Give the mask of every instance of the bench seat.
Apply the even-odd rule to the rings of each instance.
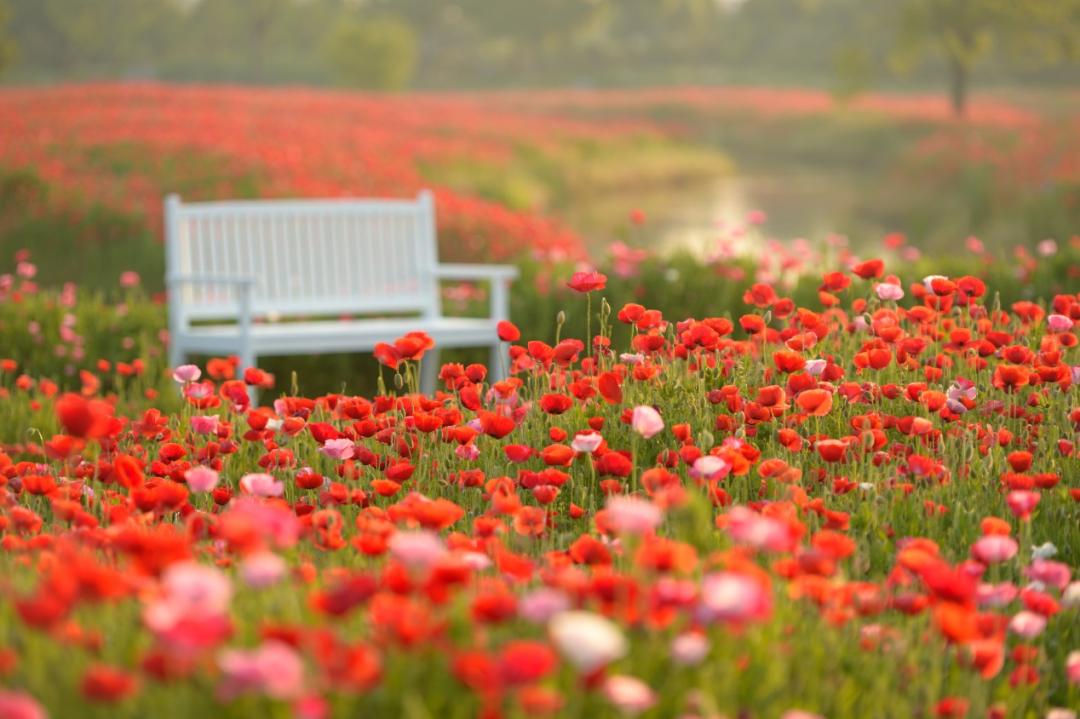
[[[280,356],[358,351],[371,351],[378,342],[388,342],[411,331],[425,331],[441,348],[489,346],[496,331],[496,320],[486,319],[439,317],[431,318],[368,319],[363,320],[257,323],[251,326],[249,340],[252,351],[258,356]],[[188,352],[200,354],[228,354],[236,351],[241,338],[239,325],[233,324],[192,325],[182,331],[179,340]]]

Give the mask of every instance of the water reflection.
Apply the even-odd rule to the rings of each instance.
[[[704,258],[724,249],[742,254],[758,254],[767,250],[761,239],[763,234],[785,240],[800,238],[819,240],[850,228],[856,215],[855,190],[848,178],[810,170],[792,170],[783,174],[735,175],[713,178],[700,187],[691,189],[652,217],[647,243],[655,249],[666,251],[686,250]],[[753,231],[753,225],[764,219],[764,233]]]

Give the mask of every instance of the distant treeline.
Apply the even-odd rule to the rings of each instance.
[[[376,89],[550,86],[616,86],[677,83],[777,83],[822,85],[853,93],[872,85],[906,82],[926,86],[950,71],[948,52],[927,52],[922,63],[900,62],[896,50],[910,45],[912,27],[929,37],[935,34],[912,24],[922,13],[940,25],[955,22],[965,61],[981,81],[1068,83],[1078,66],[1061,63],[1067,49],[1046,63],[1043,52],[1007,53],[999,31],[1021,21],[1006,17],[1009,4],[1047,9],[1038,19],[1046,25],[1080,26],[1076,0],[845,0],[0,0],[0,29],[8,16],[0,53],[6,81],[23,83],[107,79],[148,79],[215,82],[339,85]]]

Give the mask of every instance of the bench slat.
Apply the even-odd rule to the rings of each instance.
[[[438,304],[431,272],[436,258],[423,202],[393,201],[300,200],[296,201],[247,201],[182,205],[172,214],[176,247],[169,252],[179,273],[187,274],[250,274],[257,279],[252,298],[255,312],[271,311],[282,316],[295,316],[323,306],[327,311],[339,308],[346,297],[357,301],[350,305],[355,312],[376,312],[403,307],[430,315]],[[181,310],[192,318],[226,316],[238,300],[230,289],[199,286],[180,289]],[[381,300],[388,295],[396,298],[391,304]]]

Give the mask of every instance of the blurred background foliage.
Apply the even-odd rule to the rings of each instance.
[[[208,82],[340,85],[371,89],[567,86],[589,87],[685,83],[757,83],[829,87],[845,97],[872,86],[945,86],[961,110],[971,84],[1066,84],[1075,77],[1080,17],[1080,0],[651,0],[242,0],[0,0],[0,17],[9,16],[0,56],[11,82],[45,82],[126,78]]]

